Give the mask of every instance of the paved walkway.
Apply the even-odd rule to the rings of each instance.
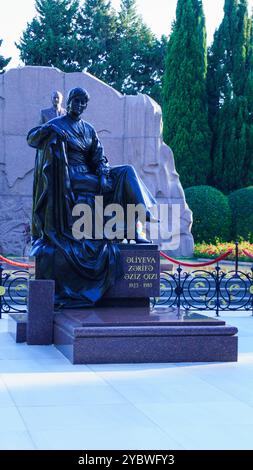
[[[0,319],[0,449],[144,449],[165,450],[188,449],[253,449],[253,318],[249,312],[221,314],[228,323],[239,327],[239,363],[231,363],[103,365],[71,365],[58,350],[51,346],[28,346],[24,344],[15,344],[7,332],[7,318]]]

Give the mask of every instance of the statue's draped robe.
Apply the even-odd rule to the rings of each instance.
[[[101,298],[108,288],[114,284],[117,277],[120,273],[119,254],[117,243],[106,239],[87,239],[77,240],[72,233],[73,220],[72,213],[73,207],[78,203],[86,203],[94,207],[94,197],[100,193],[100,174],[109,167],[101,144],[93,127],[82,120],[74,121],[69,115],[53,119],[49,122],[66,133],[67,139],[63,140],[54,130],[49,131],[45,126],[40,126],[33,129],[28,133],[28,144],[37,149],[34,176],[33,201],[33,221],[32,226],[33,244],[31,254],[37,258],[39,277],[43,279],[54,279],[56,288],[56,303],[69,307],[92,306]],[[148,208],[155,204],[154,199],[144,184],[138,177],[133,168],[127,165],[110,167],[110,174],[105,194],[106,203],[119,203],[125,209],[128,203],[136,204],[141,203]]]

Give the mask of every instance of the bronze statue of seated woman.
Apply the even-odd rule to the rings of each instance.
[[[94,211],[94,197],[103,195],[103,206],[110,204],[118,204],[126,215],[128,205],[143,206],[147,222],[152,217],[149,209],[157,203],[147,188],[130,165],[110,166],[104,154],[103,147],[94,128],[80,117],[86,108],[89,98],[87,91],[81,88],[74,88],[69,92],[67,100],[67,114],[53,119],[41,126],[32,129],[27,136],[28,144],[37,149],[34,177],[33,202],[33,217],[32,232],[33,242],[31,255],[36,256],[39,268],[39,278],[55,279],[56,287],[56,301],[66,306],[94,306],[109,287],[113,285],[120,272],[119,259],[118,240],[108,239],[103,232],[102,236],[91,238],[74,237],[73,220],[74,208],[81,203],[90,204]],[[138,230],[134,229],[134,238],[136,243],[149,243],[149,240],[142,236]],[[121,239],[127,237],[125,217]]]

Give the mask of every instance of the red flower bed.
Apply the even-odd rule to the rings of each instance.
[[[216,244],[211,244],[201,243],[195,245],[194,256],[200,258],[215,258],[233,248],[233,253],[230,254],[227,259],[234,261],[235,259],[235,243],[232,242],[226,243],[217,242]],[[249,253],[253,255],[253,244],[245,241],[241,241],[238,246],[239,254],[239,261],[246,261],[250,262],[253,260],[247,257],[243,251],[244,250],[248,251]]]

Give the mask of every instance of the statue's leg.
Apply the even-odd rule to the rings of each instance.
[[[111,175],[113,176],[115,181],[114,188],[115,197],[121,202],[125,205],[128,204],[143,204],[147,209],[155,204],[156,202],[148,189],[143,182],[138,176],[133,166],[129,165],[123,165],[119,166],[111,167]]]
[[[124,165],[120,166],[114,167],[111,170],[111,175],[115,182],[114,187],[114,194],[113,199],[123,207],[125,216],[126,238],[135,239],[137,242],[144,243],[150,242],[145,237],[145,236],[138,231],[138,221],[144,228],[146,221],[150,221],[150,213],[149,208],[155,204],[155,200],[140,178],[138,176],[134,168],[130,165]],[[131,206],[137,207],[137,210],[132,209],[133,213],[129,210]]]

